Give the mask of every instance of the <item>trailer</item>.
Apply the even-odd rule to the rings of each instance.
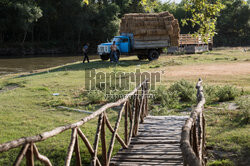
[[[201,35],[200,35],[197,37],[191,34],[180,34],[179,45],[180,46],[172,46],[168,47],[168,51],[167,52],[168,54],[181,53],[192,54],[205,52],[211,50],[212,50],[213,44],[213,40],[209,38],[207,43],[202,40]]]

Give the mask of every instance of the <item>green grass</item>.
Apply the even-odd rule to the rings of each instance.
[[[177,81],[184,79],[193,83],[198,80],[198,76],[188,75],[182,77],[170,76],[166,73],[170,70],[177,71],[182,67],[187,68],[194,65],[246,63],[250,56],[250,52],[244,53],[239,50],[216,50],[211,52],[197,55],[193,55],[169,56],[163,55],[156,61],[151,62],[145,61],[138,61],[136,56],[126,57],[121,59],[121,63],[117,65],[96,60],[88,64],[83,64],[79,62],[45,70],[41,70],[40,73],[24,74],[22,76],[14,75],[10,75],[0,78],[0,88],[6,91],[0,93],[0,143],[2,143],[22,137],[35,135],[55,128],[59,126],[75,122],[88,115],[75,112],[67,111],[56,108],[61,105],[92,111],[94,111],[107,101],[102,101],[104,96],[92,94],[87,94],[84,92],[85,88],[85,71],[94,68],[98,71],[107,72],[134,72],[138,67],[142,71],[159,71],[163,70],[165,74],[161,78],[162,80],[160,85],[168,87]],[[249,132],[249,125],[239,126],[232,125],[226,118],[229,114],[217,115],[221,113],[215,111],[208,115],[208,123],[212,125],[215,119],[219,119],[218,116],[222,118],[213,130],[208,125],[208,143],[212,146],[221,147],[227,150],[235,150],[244,146],[250,146],[244,140],[250,137],[243,132]],[[67,131],[45,141],[37,144],[38,148],[41,153],[46,155],[57,165],[62,165],[70,139],[70,131]],[[219,79],[208,76],[204,78],[204,84],[221,85],[234,85],[238,88],[243,88],[248,90],[250,86],[250,77],[243,73],[236,76],[225,76]],[[19,149],[15,149],[0,154],[0,165],[10,165],[8,161],[14,161]],[[96,127],[97,118],[83,126],[82,129],[93,144]],[[172,111],[166,111],[165,107],[162,108],[158,106],[159,115],[174,114],[181,114],[180,112]],[[81,144],[81,152],[85,163],[89,163],[89,156],[85,147]],[[115,123],[117,112],[113,110],[106,111],[113,125]],[[17,88],[10,90],[6,90],[9,86],[16,86]],[[191,104],[185,104],[178,108],[183,109]],[[116,142],[115,151],[120,148]],[[59,93],[59,96],[53,96],[53,93]],[[119,133],[122,133],[123,122]],[[220,132],[224,130],[223,125],[226,129],[226,132]],[[243,142],[239,144],[233,141]],[[234,135],[233,139],[229,135]],[[228,123],[225,127],[224,122]],[[110,132],[108,138],[110,140]],[[232,149],[226,149],[227,147]]]
[[[218,109],[217,110],[215,106],[213,109],[206,109],[205,115],[206,113],[207,129],[207,146],[211,147],[214,151],[220,151],[225,154],[223,157],[225,159],[230,158],[238,165],[245,165],[241,162],[249,162],[248,157],[246,157],[250,155],[250,134],[249,136],[250,130],[250,113],[249,96],[241,96],[236,99],[236,103],[238,103],[240,107],[235,110],[227,110],[226,108]],[[230,157],[233,152],[234,155]]]

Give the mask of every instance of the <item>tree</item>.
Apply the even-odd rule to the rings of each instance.
[[[216,29],[218,33],[215,37],[215,42],[219,45],[226,45],[233,46],[237,45],[238,46],[245,45],[249,45],[250,43],[250,5],[245,2],[246,1],[240,0],[226,0],[223,2],[226,7],[221,11],[221,15],[218,18],[218,22],[216,26]]]
[[[221,0],[209,0],[211,1],[203,0],[185,0],[185,2],[184,6],[186,11],[191,13],[192,17],[190,18],[186,18],[182,20],[183,25],[188,25],[186,24],[191,23],[192,27],[198,26],[198,30],[195,33],[195,35],[201,35],[202,39],[207,42],[209,38],[212,38],[215,34],[215,28],[218,15],[219,17],[220,12],[224,7],[224,6],[221,2]]]

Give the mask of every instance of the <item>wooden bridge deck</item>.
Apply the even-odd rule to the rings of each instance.
[[[183,160],[182,153],[180,147],[181,130],[183,125],[185,124],[185,120],[189,117],[185,116],[149,116],[144,119],[144,123],[139,125],[139,131],[137,136],[132,138],[131,143],[127,149],[121,149],[112,159],[110,165],[133,166],[140,165],[171,165],[175,166],[179,165],[183,165]]]

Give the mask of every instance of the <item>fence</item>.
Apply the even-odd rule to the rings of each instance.
[[[47,132],[42,133],[35,136],[27,137],[4,143],[0,145],[0,152],[4,152],[9,150],[15,148],[22,146],[22,147],[13,165],[17,166],[20,165],[24,157],[26,157],[26,165],[30,166],[34,166],[34,158],[45,164],[47,166],[51,166],[52,164],[50,160],[45,156],[39,153],[38,149],[35,143],[43,141],[47,139],[55,136],[67,130],[72,130],[70,143],[68,147],[67,155],[65,161],[65,165],[69,166],[72,158],[73,152],[75,152],[76,162],[78,166],[82,165],[80,153],[79,142],[78,136],[80,137],[86,146],[92,158],[91,160],[91,164],[100,166],[103,165],[107,166],[110,162],[114,146],[115,140],[119,142],[123,148],[128,148],[132,137],[137,135],[140,122],[143,122],[144,117],[148,115],[148,100],[147,96],[148,92],[148,81],[146,80],[143,82],[130,93],[123,98],[113,103],[109,103],[103,106],[99,109],[90,115],[86,117],[75,123],[59,127]],[[92,146],[87,138],[79,127],[85,124],[92,119],[99,116],[95,138],[94,145]],[[114,129],[112,126],[106,114],[107,109],[119,106],[123,105],[121,109],[118,113],[118,117]],[[124,141],[118,133],[119,126],[122,116],[124,116]],[[109,145],[109,149],[106,149],[106,136],[105,125],[111,131],[112,135]],[[98,151],[98,145],[101,141],[102,149],[102,160],[99,159],[97,155]]]
[[[200,78],[196,86],[197,90],[197,99],[198,103],[195,109],[192,111],[190,116],[183,127],[181,137],[181,148],[183,155],[184,161],[184,165],[195,166],[202,166],[206,165],[205,156],[205,119],[203,113],[203,108],[205,103],[205,99],[203,91],[202,81]]]

